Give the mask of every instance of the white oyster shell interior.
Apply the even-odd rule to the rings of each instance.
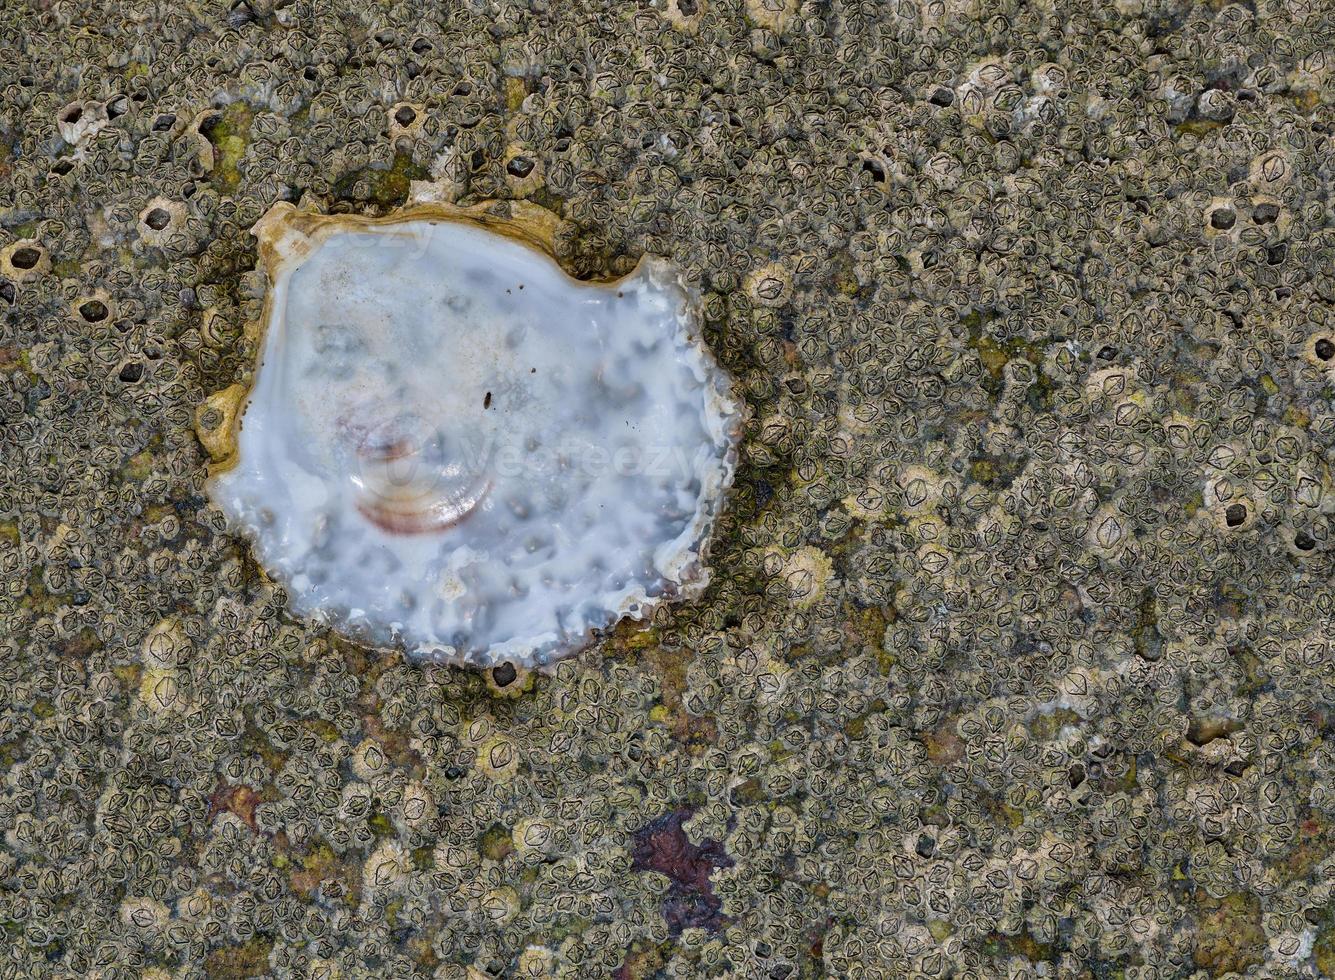
[[[210,478],[209,493],[233,523],[251,539],[260,562],[287,589],[294,612],[327,621],[367,643],[401,646],[418,659],[542,665],[574,651],[622,616],[644,617],[657,602],[689,592],[705,582],[701,551],[734,471],[740,410],[726,377],[702,343],[688,297],[665,262],[648,258],[628,277],[608,286],[575,282],[542,252],[467,221],[413,219],[387,224],[353,224],[308,237],[290,228],[280,234],[259,364],[237,435],[234,464]]]

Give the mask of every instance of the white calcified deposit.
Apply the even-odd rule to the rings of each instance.
[[[545,664],[575,651],[622,616],[643,617],[658,602],[687,594],[704,583],[703,550],[735,467],[740,411],[724,374],[702,343],[688,296],[665,261],[646,258],[629,277],[606,285],[577,282],[543,251],[549,224],[442,206],[415,209],[389,220],[319,217],[280,204],[256,226],[270,281],[259,366],[209,487],[214,500],[252,541],[263,566],[286,587],[295,613],[328,620],[351,635],[378,645],[400,644],[418,658],[473,663]]]

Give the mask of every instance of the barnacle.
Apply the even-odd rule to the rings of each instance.
[[[626,615],[642,618],[661,600],[699,592],[709,531],[732,476],[739,408],[697,334],[689,299],[663,261],[645,258],[634,273],[605,286],[574,282],[541,253],[551,247],[551,218],[539,209],[514,209],[510,215],[434,204],[379,221],[320,217],[278,205],[256,228],[272,284],[257,375],[244,403],[236,385],[206,402],[199,418],[201,439],[219,461],[209,491],[284,583],[297,610],[326,617],[381,644],[401,643],[417,658],[486,664],[501,661],[543,665],[582,646],[592,632]]]
[[[139,698],[152,713],[161,715],[179,713],[188,707],[184,689],[184,675],[180,671],[168,668],[150,667],[143,672],[139,686]]]
[[[160,244],[166,241],[180,226],[184,220],[185,210],[184,205],[177,201],[172,201],[162,197],[156,197],[148,202],[139,213],[139,238],[147,244]]]
[[[435,816],[435,805],[430,791],[419,783],[411,783],[404,789],[399,806],[399,812],[402,821],[407,827],[418,828],[426,827]]]
[[[504,781],[511,779],[518,769],[520,761],[519,752],[513,740],[503,735],[496,735],[483,742],[478,748],[476,756],[476,767],[495,781]]]
[[[706,12],[709,0],[665,0],[662,10],[664,16],[673,26],[682,31],[692,34],[698,32],[700,20]]]
[[[0,249],[0,273],[16,282],[24,282],[36,279],[47,273],[51,267],[51,259],[44,245],[35,239],[19,239]]]
[[[141,646],[141,657],[146,667],[152,670],[171,670],[185,665],[187,653],[189,649],[189,640],[178,620],[173,617],[161,621],[149,631]]]
[[[88,323],[99,323],[113,318],[115,314],[114,302],[108,293],[104,290],[98,290],[90,294],[77,298],[71,306],[71,314]]]
[[[792,18],[796,15],[798,8],[798,0],[746,0],[746,12],[751,21],[760,27],[768,28],[776,32],[782,32]]]
[[[371,895],[376,895],[398,891],[404,887],[409,870],[408,859],[401,846],[396,841],[386,841],[376,848],[366,860],[362,870],[362,881],[364,890]]]
[[[60,134],[66,143],[75,145],[94,135],[108,123],[108,112],[104,105],[91,101],[74,101],[63,107],[57,114],[56,118]]]
[[[164,927],[168,918],[168,910],[162,902],[144,896],[129,896],[122,901],[120,911],[123,924],[133,929],[148,932],[155,931]]]
[[[746,279],[745,286],[748,293],[758,305],[770,307],[783,306],[787,301],[792,289],[790,276],[780,263],[771,263],[750,272]]]

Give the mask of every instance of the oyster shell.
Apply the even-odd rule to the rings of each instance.
[[[207,486],[211,497],[252,544],[262,565],[285,586],[295,613],[327,621],[365,643],[402,646],[414,658],[485,666],[504,661],[539,667],[574,652],[624,615],[643,619],[657,603],[697,592],[707,580],[704,558],[711,527],[734,475],[741,411],[728,378],[700,339],[693,299],[665,260],[647,257],[626,278],[603,284],[577,281],[563,272],[551,253],[556,217],[534,205],[417,205],[386,218],[316,215],[280,203],[254,226],[270,285],[252,383],[217,395],[201,408],[200,437],[216,460]]]

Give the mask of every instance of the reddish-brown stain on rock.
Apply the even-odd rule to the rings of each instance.
[[[633,871],[658,871],[673,882],[663,903],[662,913],[672,935],[679,935],[684,928],[704,928],[715,932],[727,923],[722,914],[722,901],[714,893],[710,877],[715,869],[732,866],[734,862],[725,852],[720,842],[708,838],[695,845],[687,837],[683,824],[694,812],[689,808],[680,808],[657,818],[635,833],[633,840]]]
[[[247,785],[229,785],[223,784],[216,789],[210,800],[210,821],[223,812],[229,812],[240,818],[253,832],[258,830],[254,812],[256,807],[261,800],[260,794]]]

